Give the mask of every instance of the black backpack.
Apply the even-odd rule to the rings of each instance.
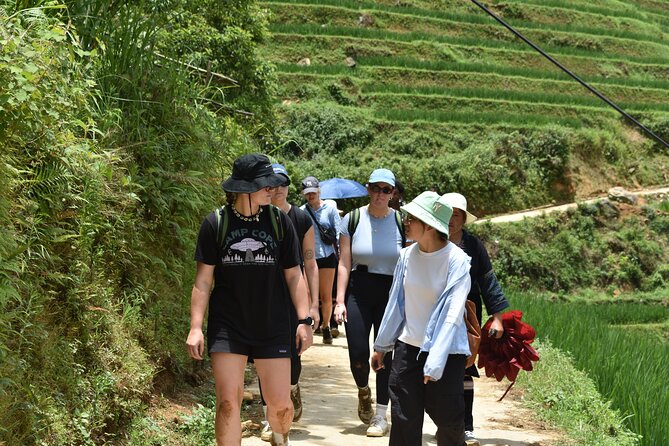
[[[348,224],[348,229],[349,235],[352,241],[356,229],[359,223],[360,217],[360,208],[355,208],[351,213]],[[398,229],[401,235],[402,243],[402,247],[406,247],[406,237],[404,229],[404,225],[401,217],[399,212],[395,211],[395,221]]]
[[[216,238],[218,246],[222,248],[222,244],[227,233],[229,222],[229,212],[227,206],[222,206],[215,210],[216,220],[216,228],[217,234]],[[285,233],[280,217],[281,211],[279,208],[273,205],[269,205],[269,209],[272,216],[271,220],[276,239],[280,242],[283,240]]]

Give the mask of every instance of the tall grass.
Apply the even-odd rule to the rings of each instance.
[[[361,10],[374,11],[395,16],[401,16],[430,19],[444,20],[461,23],[484,25],[490,25],[495,23],[492,18],[484,14],[458,13],[434,9],[430,10],[406,6],[390,7],[367,1],[341,0],[265,0],[265,5],[271,7],[272,4],[279,5],[310,5],[319,6],[324,5],[355,10]],[[580,21],[576,20],[578,24],[566,23],[540,23],[523,20],[512,20],[511,23],[518,28],[544,31],[549,30],[561,32],[586,34],[587,35],[612,37],[657,43],[666,44],[667,40],[662,32],[655,28],[644,32],[638,32],[638,28],[649,28],[645,21],[636,20],[637,28],[633,31],[608,27],[583,26],[579,24],[587,21],[588,17]]]
[[[538,127],[555,125],[580,129],[584,124],[582,120],[573,118],[558,118],[546,116],[506,113],[501,114],[493,112],[471,112],[445,111],[418,109],[377,109],[372,113],[375,117],[388,120],[409,122],[416,121],[438,122],[443,123],[450,122],[484,126],[491,124],[504,124],[526,128],[529,127]]]
[[[339,26],[323,26],[315,24],[286,24],[272,23],[269,28],[271,32],[282,33],[292,33],[306,35],[346,36],[362,39],[379,39],[392,41],[411,42],[421,41],[449,43],[466,46],[496,49],[505,49],[516,50],[530,54],[533,52],[526,45],[512,41],[495,40],[479,38],[443,36],[419,32],[398,33],[375,29],[369,29]],[[569,47],[549,45],[542,45],[543,49],[553,54],[562,55],[585,56],[596,59],[615,60],[631,60],[644,63],[655,64],[667,64],[667,57],[645,56],[610,54],[597,51]]]
[[[551,93],[549,89],[538,92],[534,92],[505,89],[482,88],[434,87],[412,87],[403,85],[367,84],[362,89],[363,93],[380,94],[415,95],[454,98],[490,99],[488,100],[521,102],[571,106],[583,106],[600,108],[608,110],[610,106],[594,96],[587,96],[585,90],[582,96]],[[619,101],[618,105],[622,107],[627,111],[656,111],[669,112],[669,103],[640,103]]]
[[[449,71],[475,73],[493,73],[505,76],[515,76],[536,79],[570,80],[573,79],[560,70],[543,70],[528,68],[520,68],[488,63],[474,63],[450,61],[424,60],[402,57],[368,57],[364,56],[356,59],[359,65],[363,66],[396,67],[438,71]],[[669,81],[665,79],[658,79],[634,77],[594,76],[587,76],[586,80],[592,83],[618,85],[629,87],[639,87],[663,89],[669,89]]]
[[[642,21],[648,21],[660,24],[664,26],[669,26],[669,17],[659,14],[655,11],[641,10],[636,4],[633,6],[625,2],[615,2],[618,7],[614,8],[601,7],[594,3],[570,0],[508,0],[508,3],[523,4],[531,4],[541,6],[566,9],[576,11],[580,11],[607,16],[625,18],[630,18]]]
[[[375,68],[383,68],[402,69],[407,71],[426,72],[434,71],[443,72],[481,74],[494,74],[506,77],[516,77],[534,80],[553,80],[574,82],[571,77],[559,70],[551,71],[500,65],[489,63],[474,63],[432,60],[421,60],[404,57],[361,56],[356,58],[357,66],[355,71],[344,65],[333,65],[313,64],[309,66],[301,66],[296,64],[282,63],[276,63],[277,70],[281,73],[314,73],[328,75],[355,75],[363,78],[368,73],[373,73]],[[593,85],[600,84],[631,88],[648,88],[660,90],[669,89],[669,81],[662,79],[650,79],[635,77],[622,78],[617,77],[589,76],[585,79]]]
[[[297,59],[307,54],[317,55],[316,60],[331,63],[343,63],[343,54],[352,55],[357,59],[366,58],[379,59],[388,58],[389,63],[377,62],[381,65],[393,64],[395,59],[407,60],[414,66],[413,60],[424,61],[428,66],[432,63],[449,62],[507,68],[516,70],[541,71],[556,75],[562,75],[560,70],[554,67],[538,53],[500,48],[471,47],[445,43],[441,44],[427,41],[406,42],[402,41],[386,41],[382,39],[358,39],[347,36],[325,35],[318,36],[287,33],[274,33],[273,45],[267,55],[275,62]],[[669,72],[666,64],[646,64],[624,60],[598,59],[597,55],[584,56],[560,56],[560,61],[587,81],[590,77],[618,79],[625,76],[631,79],[666,80]]]
[[[669,309],[665,307],[618,303],[595,305],[550,302],[524,294],[513,294],[514,306],[525,311],[525,319],[535,327],[540,338],[548,338],[555,346],[572,354],[578,367],[588,371],[595,381],[602,394],[627,416],[626,424],[635,432],[643,435],[642,446],[663,446],[669,443],[669,393],[666,388],[668,376],[666,362],[669,357],[669,342],[645,335],[643,331],[622,328],[611,324],[651,322],[669,319]]]

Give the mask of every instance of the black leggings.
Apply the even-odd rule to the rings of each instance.
[[[358,387],[368,386],[370,369],[370,350],[369,339],[372,326],[374,327],[374,338],[376,338],[388,300],[389,293],[393,278],[392,276],[356,271],[352,271],[347,291],[346,305],[347,315],[347,321],[345,325],[351,371]],[[384,362],[385,368],[376,373],[376,401],[382,405],[387,405],[389,401],[388,382],[392,360],[392,355],[386,355]]]

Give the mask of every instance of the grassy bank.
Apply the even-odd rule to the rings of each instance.
[[[528,294],[514,294],[512,298],[515,307],[523,310],[525,319],[533,325],[541,338],[548,339],[553,346],[569,353],[578,369],[586,371],[596,384],[603,397],[610,401],[625,419],[625,426],[643,437],[641,445],[658,446],[666,444],[669,438],[669,395],[666,391],[666,369],[663,364],[669,353],[669,343],[636,328],[635,324],[669,320],[669,311],[668,307],[639,304],[604,304],[596,305],[580,303],[550,302]],[[544,397],[546,405],[561,404],[573,396],[557,387],[553,389],[552,398]],[[558,381],[565,381],[564,377]]]

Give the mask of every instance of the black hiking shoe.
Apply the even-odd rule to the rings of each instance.
[[[325,328],[322,328],[323,338],[323,343],[326,344],[332,344],[333,342],[333,337],[331,333],[331,331],[329,327]]]

